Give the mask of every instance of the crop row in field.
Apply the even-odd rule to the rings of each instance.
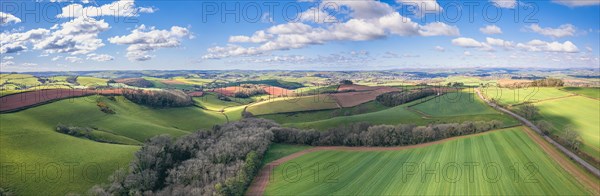
[[[398,194],[417,195],[439,195],[443,194],[462,195],[574,195],[589,194],[587,190],[553,160],[518,127],[450,141],[425,147],[396,151],[345,151],[327,150],[308,153],[279,166],[274,169],[270,184],[266,188],[265,195],[394,195]]]

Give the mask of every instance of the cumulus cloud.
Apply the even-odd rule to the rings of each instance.
[[[79,17],[60,25],[60,29],[53,32],[51,34],[35,44],[34,49],[44,50],[45,53],[69,53],[72,55],[87,54],[105,45],[104,44],[101,39],[98,38],[98,34],[109,29],[109,25],[103,20],[97,20],[93,18],[87,18]]]
[[[104,54],[100,54],[90,53],[92,54],[88,54],[86,59],[90,60],[99,61],[97,62],[102,62],[114,60],[114,57],[110,55]]]
[[[570,7],[574,7],[589,6],[600,5],[600,0],[553,0],[552,2]]]
[[[565,24],[561,25],[557,28],[552,28],[548,27],[544,28],[541,27],[537,24],[533,24],[527,27],[530,30],[539,34],[555,38],[559,38],[569,36],[574,36],[576,29],[574,25],[569,24]]]
[[[151,7],[136,7],[134,0],[119,0],[113,2],[109,4],[105,4],[99,7],[95,6],[84,6],[80,4],[71,4],[66,6],[62,8],[62,12],[56,16],[59,18],[65,18],[88,17],[110,16],[129,17],[135,17],[139,16],[139,13],[152,13],[156,11],[156,9]]]
[[[412,6],[416,9],[412,10],[411,10],[415,15],[420,17],[423,16],[428,13],[438,13],[444,10],[443,9],[439,4],[438,4],[436,0],[396,0],[397,3],[400,3],[406,6]]]
[[[491,0],[491,1],[496,7],[505,8],[515,8],[517,4],[517,0]]]
[[[458,46],[468,48],[473,48],[482,47],[483,45],[482,43],[472,38],[460,37],[461,38],[456,38],[451,41],[452,44]]]
[[[547,42],[539,40],[532,40],[526,43],[519,43],[518,42],[517,47],[523,49],[527,51],[536,52],[540,51],[551,52],[559,52],[572,53],[579,52],[579,51],[578,47],[571,42],[570,41],[566,41],[562,43],[554,41],[555,42]]]
[[[299,22],[294,22],[272,26],[268,29],[255,32],[252,36],[233,36],[229,38],[229,43],[225,46],[217,46],[208,49],[208,53],[202,57],[205,59],[210,59],[261,54],[266,52],[278,50],[286,50],[306,47],[310,45],[323,44],[333,41],[362,41],[382,38],[393,35],[404,36],[456,36],[460,34],[459,30],[456,26],[452,26],[439,22],[434,22],[423,25],[414,22],[409,18],[403,17],[399,13],[389,9],[389,5],[378,1],[341,1],[341,6],[349,7],[353,11],[349,14],[354,17],[343,22],[318,24],[314,26]],[[239,45],[233,44],[238,42],[259,43],[261,45],[245,47]]]
[[[488,25],[479,29],[480,31],[481,32],[485,34],[501,34],[502,32],[501,28],[497,27],[499,26],[493,25]]]
[[[169,30],[160,30],[153,27],[148,28],[143,24],[132,31],[130,35],[112,37],[108,39],[110,43],[125,45],[129,45],[126,56],[131,60],[142,61],[150,60],[153,57],[147,53],[160,48],[173,48],[181,45],[181,39],[192,36],[187,28],[176,26],[171,27]]]
[[[435,46],[434,48],[436,51],[443,52],[445,51],[445,48],[441,46]]]
[[[73,63],[79,63],[83,62],[83,59],[82,59],[78,57],[73,56],[69,56],[64,58],[65,60],[70,62]]]
[[[27,50],[27,44],[32,43],[38,41],[48,34],[50,33],[50,31],[42,28],[34,29],[25,32],[13,32],[15,33],[8,32],[4,32],[0,33],[0,37],[3,37],[0,40],[0,54],[11,53],[16,53],[22,51]]]
[[[492,46],[496,46],[508,48],[506,47],[513,47],[514,45],[514,43],[510,41],[506,41],[501,39],[492,38],[488,37],[486,39],[486,43]]]
[[[327,11],[318,7],[312,7],[303,12],[299,14],[299,18],[301,21],[319,23],[329,23],[338,22],[338,19],[334,16],[330,15]]]
[[[0,12],[0,25],[4,26],[10,23],[16,24],[21,22],[21,19],[9,13]]]

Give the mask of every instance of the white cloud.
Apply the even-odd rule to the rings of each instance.
[[[505,8],[515,8],[517,4],[517,0],[490,0],[496,7]]]
[[[466,56],[471,56],[471,55],[470,51],[464,51],[463,55]]]
[[[147,28],[143,24],[132,31],[130,35],[112,37],[108,39],[110,43],[116,44],[129,45],[127,49],[127,56],[130,60],[143,61],[150,60],[153,56],[146,54],[150,51],[153,51],[160,48],[173,48],[181,45],[181,39],[185,37],[191,37],[191,34],[187,28],[176,26],[171,27],[170,30],[160,30],[153,27]]]
[[[32,43],[38,41],[48,34],[51,31],[41,28],[33,29],[26,32],[20,32],[14,33],[4,32],[0,33],[0,37],[3,39],[0,39],[0,54],[11,53],[16,53],[22,51],[27,50],[27,44]]]
[[[21,19],[9,13],[0,12],[0,25],[6,25],[10,23],[16,24],[21,22]]]
[[[334,16],[330,15],[326,10],[321,9],[317,7],[312,7],[301,13],[300,13],[299,17],[301,21],[311,22],[318,23],[329,23],[338,22],[338,19]]]
[[[434,49],[437,51],[442,52],[446,51],[444,50],[446,49],[440,46],[435,46]]]
[[[475,48],[482,47],[483,45],[483,44],[476,40],[471,38],[459,37],[461,38],[456,38],[451,41],[452,44],[458,46],[468,48]]]
[[[230,43],[242,42],[261,43],[257,46],[243,47],[238,45],[230,44],[226,46],[217,46],[208,49],[208,53],[202,57],[205,59],[223,58],[234,56],[256,55],[271,51],[301,48],[311,45],[322,44],[333,41],[361,41],[377,39],[392,35],[405,36],[455,36],[460,34],[459,30],[456,26],[452,26],[439,22],[435,22],[423,25],[413,22],[411,19],[401,16],[397,11],[377,18],[353,18],[344,22],[336,23],[328,23],[320,24],[316,27],[297,22],[277,25],[271,27],[265,30],[255,32],[253,36],[233,36],[228,39]],[[366,14],[370,16],[374,14]]]
[[[514,45],[514,43],[510,41],[506,41],[501,39],[492,38],[488,37],[486,39],[486,43],[492,46],[496,46],[508,48],[509,47],[513,47]]]
[[[479,29],[480,31],[481,32],[485,34],[501,34],[502,32],[501,28],[497,27],[499,26],[493,25],[488,25]]]
[[[71,55],[86,54],[90,53],[103,46],[102,40],[98,38],[98,34],[109,29],[109,25],[103,20],[97,20],[93,18],[87,18],[79,17],[60,25],[60,29],[53,32],[48,36],[35,44],[33,49],[40,49],[47,53],[70,53]]]
[[[102,62],[114,60],[114,57],[110,55],[104,54],[99,54],[91,53],[93,54],[88,54],[86,59],[90,60],[99,61],[97,62]]]
[[[414,6],[415,10],[412,10],[413,14],[417,16],[421,17],[428,13],[438,13],[444,10],[443,9],[439,4],[438,4],[436,0],[396,0],[397,3],[400,3],[406,6]]]
[[[59,55],[60,56],[56,56],[51,59],[51,61],[57,61],[61,59],[63,57]]]
[[[73,63],[79,63],[83,62],[83,59],[79,58],[80,57],[69,56],[64,58],[65,60],[70,62]]]
[[[555,38],[559,38],[569,36],[574,36],[576,30],[575,26],[574,26],[570,24],[565,24],[561,25],[557,28],[552,28],[548,27],[544,28],[541,27],[537,24],[533,24],[527,27],[527,28],[534,32],[535,32],[542,35],[549,36]]]
[[[536,52],[542,51],[547,52],[557,52],[574,53],[579,51],[578,47],[571,42],[569,41],[565,41],[564,43],[556,42],[557,41],[551,42],[547,42],[539,40],[532,40],[526,43],[519,43],[518,42],[517,47],[527,51]]]
[[[432,22],[421,27],[418,33],[422,36],[439,36],[443,35],[448,36],[456,36],[460,35],[459,30],[456,26],[451,26],[441,22]]]
[[[324,0],[319,7],[328,8],[327,4],[328,5],[334,5],[338,6],[342,8],[345,7],[351,10],[350,16],[353,18],[362,19],[372,19],[381,17],[390,14],[394,12],[394,8],[387,4],[379,1],[369,0],[354,1],[342,0]]]
[[[600,5],[600,0],[553,0],[552,2],[570,7],[574,7],[589,6]]]
[[[131,17],[135,17],[139,16],[139,13],[152,13],[156,11],[156,8],[146,7],[136,7],[134,0],[119,0],[113,2],[109,4],[105,4],[99,7],[95,6],[84,6],[80,4],[71,4],[66,6],[62,8],[62,12],[56,16],[59,18],[65,18],[88,17],[110,16]]]
[[[1,59],[4,60],[11,60],[15,58],[12,56],[5,56]]]

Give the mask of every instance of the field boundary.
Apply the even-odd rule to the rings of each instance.
[[[506,131],[510,128],[503,128],[479,133],[472,134],[453,137],[430,142],[413,145],[402,146],[382,147],[375,147],[363,146],[359,147],[339,146],[318,146],[297,152],[278,159],[269,163],[264,166],[260,170],[254,178],[251,184],[246,191],[245,195],[252,196],[260,196],[264,195],[266,188],[271,180],[272,172],[277,166],[299,157],[305,154],[313,152],[330,150],[341,151],[355,151],[359,152],[380,151],[395,151],[412,149],[425,147],[429,146],[443,143],[454,140],[471,137],[483,135],[501,131]]]
[[[572,162],[563,154],[562,154],[554,147],[548,142],[543,140],[542,136],[534,132],[528,127],[522,127],[523,131],[536,143],[540,146],[540,148],[544,151],[564,169],[574,177],[578,181],[584,185],[588,187],[588,189],[592,190],[594,195],[600,195],[600,184],[597,184],[595,180],[590,178],[590,177],[594,178],[588,174],[584,172],[583,168],[579,167]]]
[[[587,162],[574,153],[570,151],[555,141],[551,138],[543,134],[541,130],[531,122],[523,117],[497,105],[490,102],[483,97],[479,89],[475,89],[480,98],[484,100],[488,105],[494,108],[510,115],[516,118],[524,124],[530,128],[535,131],[547,141],[552,144],[566,155],[571,159],[576,162],[584,168],[590,172],[597,177],[600,178],[600,170]]]

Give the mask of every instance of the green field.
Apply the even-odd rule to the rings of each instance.
[[[271,144],[271,145],[267,151],[263,159],[263,164],[266,164],[286,156],[306,149],[313,148],[310,146],[294,145],[273,143],[275,144]]]
[[[498,112],[486,104],[473,93],[463,92],[455,92],[453,93],[448,93],[412,107],[414,109],[416,109],[431,116],[437,117],[452,116],[468,115],[491,114],[495,114]]]
[[[276,98],[260,102],[250,105],[247,109],[247,111],[255,115],[260,115],[281,113],[285,113],[302,111],[306,111],[321,110],[338,108],[337,102],[326,95],[316,95],[312,96],[308,96],[285,98]]]
[[[568,91],[576,94],[593,98],[600,99],[600,88],[595,88],[577,87],[565,87],[561,89],[567,91]]]
[[[77,83],[79,83],[79,85],[89,87],[106,86],[108,81],[107,79],[91,77],[84,76],[80,76],[78,77],[77,78]]]
[[[329,86],[315,86],[305,87],[297,89],[294,90],[294,94],[295,93],[302,96],[313,95],[331,92],[336,92],[339,86],[340,85],[331,85]]]
[[[540,87],[518,88],[513,89],[509,88],[504,88],[490,87],[488,88],[483,88],[482,91],[488,98],[492,98],[496,100],[501,104],[510,104],[508,105],[519,104],[525,102],[535,102],[550,99],[563,97],[568,96],[573,94],[557,89],[559,88],[547,87]]]
[[[242,104],[232,101],[225,101],[218,99],[218,96],[214,93],[206,93],[201,97],[195,97],[193,98],[197,105],[200,107],[208,109],[208,110],[219,111],[223,110],[224,108],[238,106],[242,105]]]
[[[44,194],[53,195],[63,195],[70,192],[83,193],[93,185],[107,181],[109,175],[116,170],[117,166],[126,167],[134,152],[140,148],[134,145],[122,145],[101,143],[56,132],[56,125],[63,124],[84,127],[89,127],[99,130],[91,133],[96,137],[123,143],[138,144],[153,136],[161,134],[167,134],[178,136],[226,122],[225,118],[222,114],[203,110],[197,107],[192,107],[161,109],[155,109],[135,104],[121,97],[117,97],[117,101],[111,101],[101,96],[90,96],[63,100],[14,113],[1,114],[0,133],[0,156],[3,166],[10,167],[12,163],[27,164],[27,169],[34,167],[42,167],[24,181],[20,173],[4,175],[1,181],[2,187],[20,195],[32,195],[39,194],[39,190],[44,190]],[[100,111],[95,103],[99,98],[117,113],[110,115]],[[41,172],[45,172],[43,167],[49,167],[49,178],[64,174],[57,180],[46,180]],[[79,164],[74,169],[74,177],[70,178],[66,174],[70,171],[68,164]],[[60,164],[60,171],[53,170],[53,165],[45,166],[49,164]],[[101,167],[96,173],[95,167]],[[16,169],[24,169],[21,165]]]
[[[440,195],[444,194],[459,195],[581,195],[590,193],[534,143],[521,129],[518,127],[450,141],[426,147],[396,151],[359,152],[347,151],[321,151],[309,153],[275,168],[272,180],[266,188],[265,195],[398,195]],[[427,174],[427,170],[434,171],[437,175]],[[511,166],[516,166],[517,170],[511,169]],[[465,166],[479,164],[479,166]],[[524,167],[529,164],[535,166]],[[521,177],[515,178],[515,174]]]
[[[296,123],[316,121],[326,119],[342,116],[347,116],[368,113],[383,110],[389,108],[376,101],[372,101],[354,107],[348,108],[342,108],[336,109],[315,111],[299,112],[286,113],[280,114],[271,114],[258,116],[261,118],[264,118],[273,120],[281,124],[290,123]]]
[[[38,80],[37,78],[32,75],[26,74],[0,74],[0,85],[7,83],[18,84],[16,85],[33,86],[39,85],[41,84]]]
[[[542,118],[553,124],[555,126],[554,133],[559,134],[563,133],[565,126],[570,125],[577,131],[579,132],[584,143],[582,150],[597,159],[600,159],[600,101],[586,97],[576,96],[537,103],[535,105],[540,111]]]
[[[452,116],[434,117],[428,117],[411,110],[407,109],[407,107],[423,100],[417,100],[415,101],[380,111],[356,115],[337,117],[321,120],[309,122],[290,123],[286,123],[282,125],[301,128],[312,128],[321,130],[351,123],[362,122],[368,122],[372,124],[387,124],[391,125],[402,124],[410,124],[423,125],[431,123],[445,123],[469,121],[484,121],[499,120],[503,122],[505,126],[509,126],[518,124],[518,121],[507,115],[498,112],[483,114],[458,113]]]

